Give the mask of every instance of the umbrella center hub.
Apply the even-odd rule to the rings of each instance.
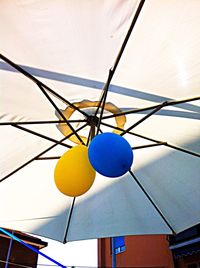
[[[87,118],[87,121],[88,125],[92,126],[96,126],[97,127],[99,122],[99,118],[98,117],[93,115],[89,115]]]

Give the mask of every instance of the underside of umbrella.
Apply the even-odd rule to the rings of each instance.
[[[200,71],[200,17],[200,1],[188,0],[105,1],[63,1],[27,1],[3,0],[0,4],[0,93],[0,163],[0,226],[48,237],[62,242],[85,239],[138,234],[168,234],[180,232],[200,222],[200,160],[200,103],[199,99]],[[133,167],[124,175],[117,178],[110,178],[97,174],[94,184],[87,193],[79,197],[68,197],[60,193],[54,185],[54,168],[61,155],[68,150],[78,144],[88,145],[93,136],[103,132],[114,132],[124,137],[132,147],[134,154]]]

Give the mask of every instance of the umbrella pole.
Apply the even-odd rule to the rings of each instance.
[[[115,248],[114,237],[111,238],[112,252],[112,268],[116,268],[116,259]]]
[[[5,266],[5,268],[8,268],[8,265],[10,257],[12,247],[13,239],[14,238],[10,238],[10,241],[7,255]],[[12,236],[14,233],[14,231],[12,231]]]

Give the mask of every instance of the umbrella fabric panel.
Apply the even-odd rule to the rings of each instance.
[[[74,2],[60,0],[56,3],[52,1],[39,2],[37,1],[29,1],[25,3],[14,1],[1,1],[1,31],[3,38],[1,44],[1,52],[12,57],[14,61],[26,65],[47,70],[85,78],[91,78],[105,79],[118,51],[120,45],[129,26],[132,15],[138,1],[122,1],[104,3],[101,1],[72,1]]]
[[[200,33],[198,27],[200,20],[198,12],[199,8],[199,2],[195,1],[153,1],[146,2],[125,50],[115,74],[112,83],[129,96],[129,102],[126,102],[130,107],[124,106],[124,110],[132,108],[142,108],[161,103],[175,99],[180,100],[195,97],[199,95],[199,60],[198,62]],[[199,137],[200,125],[199,127],[200,101],[199,101],[185,103],[170,107],[171,106],[164,107],[153,116],[138,126],[135,131],[158,140],[170,142],[175,145],[190,144],[193,139],[197,140]],[[130,125],[143,116],[134,114],[126,123]],[[199,146],[188,147],[194,151],[199,152]],[[145,114],[149,111],[143,113]]]
[[[167,148],[161,146],[135,152],[135,168],[133,168],[138,179],[148,193],[153,199],[176,233],[178,233],[190,227],[199,223],[200,209],[199,205],[200,199],[199,193],[200,183],[199,177],[200,171],[200,163],[199,158],[187,154],[182,152],[174,152],[174,150]],[[147,164],[143,165],[145,158]]]
[[[72,199],[61,194],[57,189],[54,183],[53,172],[57,161],[52,161],[48,162],[44,161],[37,161],[20,170],[20,171],[3,183],[1,183],[0,192],[1,199],[0,206],[1,215],[0,224],[2,227],[19,230],[46,237],[63,242],[66,228],[66,224],[69,216],[69,208],[71,207]]]
[[[98,175],[93,186],[89,192],[84,196],[76,199],[75,205],[72,216],[67,237],[67,241],[80,240],[87,238],[106,237],[123,235],[148,234],[160,234],[158,233],[170,234],[171,231],[158,214],[136,184],[129,175],[124,175],[124,177],[116,179],[106,178]]]
[[[0,158],[1,160],[1,167],[0,171],[1,179],[3,178],[27,162],[32,159],[43,151],[50,147],[52,144],[52,142],[44,140],[31,134],[22,131],[10,126],[1,126],[0,136],[1,142]],[[28,176],[35,176],[33,174]]]
[[[57,92],[71,101],[75,101],[90,97],[95,98],[99,98],[99,90],[91,94],[90,87],[101,89],[120,46],[128,27],[136,5],[137,1],[116,2],[102,3],[102,1],[73,1],[73,4],[65,1],[60,1],[56,3],[52,1],[38,3],[38,1],[29,1],[25,3],[14,1],[2,1],[0,10],[1,20],[0,33],[3,38],[0,47],[1,52],[23,67],[26,70],[46,82],[48,86],[54,87]],[[14,116],[18,115],[25,120],[42,119],[55,119],[54,111],[33,83],[29,82],[20,74],[13,73],[14,69],[8,66],[5,62],[0,62],[0,69],[3,71],[0,73],[2,96],[2,108],[4,113],[8,113]],[[59,103],[62,109],[66,108],[63,103]],[[37,109],[34,108],[37,102]]]
[[[200,35],[199,26],[200,22],[199,13],[200,3],[195,0],[190,1],[186,0],[182,1],[164,1],[155,0],[151,1],[146,1],[133,32],[130,38],[113,80],[113,84],[120,85],[124,87],[140,90],[141,94],[145,92],[167,98],[177,99],[199,94],[199,62],[198,57],[200,50],[199,45]],[[144,106],[143,98],[137,104]]]
[[[3,62],[0,62],[0,75],[1,83],[0,87],[1,93],[1,105],[0,109],[1,114],[1,122],[23,122],[37,120],[47,120],[56,119],[55,113],[55,109],[53,109],[49,103],[43,95],[40,89],[31,81],[15,70],[7,64]],[[4,70],[6,66],[8,70]],[[7,116],[3,118],[2,116]]]
[[[120,67],[120,71],[117,71],[114,82],[116,81],[116,84],[132,89],[134,94],[133,88],[135,88],[145,92],[146,89],[151,92],[153,91],[154,95],[158,91],[163,93],[160,98],[161,100],[163,96],[171,98],[180,98],[186,97],[191,94],[188,90],[190,85],[190,89],[195,90],[192,94],[195,94],[197,92],[197,88],[198,78],[197,74],[198,66],[194,64],[193,59],[198,55],[198,31],[194,34],[195,25],[198,25],[198,21],[199,17],[196,12],[192,12],[198,10],[198,5],[196,1],[185,1],[186,8],[184,10],[180,8],[179,3],[173,0],[169,5],[169,2],[162,3],[162,4],[157,1],[146,2],[144,7],[144,11],[139,19],[136,26],[136,30],[133,32],[132,37],[129,42],[124,55],[122,59],[122,63],[120,64],[123,68]],[[170,54],[170,52],[162,49],[163,43],[161,42],[166,42],[167,33],[170,34],[170,31],[176,31],[173,34],[180,43],[174,42],[172,47],[168,42],[166,45],[167,48],[170,47],[170,50],[174,51],[176,45],[178,50],[180,46],[181,43],[181,49],[185,48],[187,58],[184,57],[184,53],[181,54],[179,58],[184,58],[184,66],[190,66],[187,69],[187,75],[193,78],[187,81],[194,83],[182,86],[179,76],[174,74],[181,74],[178,65],[172,64],[172,59],[174,62],[174,56]],[[183,42],[185,39],[185,33],[183,36],[183,30],[180,34],[179,28],[184,29],[185,30],[184,26],[187,26],[188,39],[193,46],[188,52],[188,44]],[[5,12],[8,8],[12,10],[14,6],[12,2],[12,7],[4,0],[2,11],[4,7],[4,16],[2,15],[3,19],[7,14],[14,14]],[[177,13],[178,14],[182,15],[182,19],[178,24],[176,30],[172,26],[177,17]],[[165,70],[165,74],[169,76],[164,79],[161,74],[153,73],[151,75],[151,70],[155,70]],[[149,44],[146,52],[148,55],[152,55],[153,60],[145,58],[144,51],[146,42]],[[143,84],[137,86],[136,82],[139,78],[139,74],[142,74],[142,79],[140,78],[140,83],[148,82],[142,85]],[[170,75],[165,68],[166,63],[174,73]],[[11,51],[6,52],[5,50],[9,46],[6,44],[2,45],[3,52],[10,54]],[[28,8],[28,4],[23,6],[17,6],[21,11]],[[88,63],[84,61],[84,68],[82,74],[86,69],[85,65],[92,66],[90,62]],[[138,105],[141,103],[143,107],[144,103],[143,100],[137,100]],[[72,61],[65,63],[67,68],[72,68],[69,63]],[[173,10],[172,14],[166,11],[171,10],[171,5],[173,5]],[[27,60],[23,64],[34,66],[34,64],[30,63],[29,65]],[[148,67],[145,74],[145,67],[148,59]],[[56,71],[59,72],[59,67],[54,64],[54,68],[57,68]],[[13,46],[13,49],[19,49],[21,46]],[[109,64],[113,63],[113,59],[109,58]],[[160,16],[155,17],[154,14],[159,12]],[[40,48],[38,44],[35,48],[37,48],[39,54]],[[108,69],[105,65],[102,69],[108,71],[109,67]],[[4,19],[7,23],[10,22],[9,18]],[[151,48],[155,53],[148,53]],[[189,61],[193,62],[192,66],[188,65]],[[146,30],[148,25],[151,27],[149,31]],[[38,24],[38,28],[42,29],[42,25]],[[35,64],[39,69],[41,64],[41,63],[39,64]],[[190,15],[190,19],[191,20],[187,19],[186,15]],[[168,26],[166,33],[163,28]],[[9,42],[10,47],[15,42]],[[16,61],[18,62],[22,61],[23,57]],[[171,87],[169,83],[170,79],[174,79],[170,82],[172,85]],[[27,32],[25,27],[22,32]],[[39,55],[38,59],[42,59],[41,55]],[[166,60],[161,59],[164,55]],[[163,81],[162,86],[160,83],[161,79]],[[108,58],[107,56],[102,60],[106,60]],[[151,65],[155,65],[155,68],[152,68]],[[20,23],[24,27],[25,23]],[[44,66],[43,69],[45,70],[47,66]],[[160,54],[156,51],[162,51]],[[51,54],[51,63],[53,58]],[[70,74],[75,74],[76,72],[72,72]],[[10,32],[11,32],[13,31],[12,26]],[[142,63],[144,66],[139,67]],[[52,16],[48,16],[49,20]],[[169,20],[171,26],[169,28]],[[155,33],[155,31],[159,31],[159,33]],[[6,42],[6,38],[4,38],[4,42]],[[66,55],[66,53],[62,53],[62,55]],[[70,55],[77,53],[69,53]],[[78,62],[78,66],[80,66],[80,62]],[[71,16],[74,13],[70,12]],[[160,38],[158,43],[157,38]],[[14,55],[13,60],[16,60]],[[191,12],[193,17],[191,19]],[[99,79],[98,79],[97,81],[103,81]],[[152,18],[154,15],[154,21]],[[192,27],[193,31],[190,31]],[[34,31],[34,32],[36,36],[36,31]],[[34,57],[35,60],[38,57]],[[144,57],[144,60],[140,59]],[[131,71],[129,67],[129,66],[131,66]],[[49,67],[48,70],[52,70]],[[64,69],[63,73],[66,72]],[[126,25],[129,23],[127,21]],[[3,26],[2,28],[5,32]],[[9,33],[7,28],[7,33]],[[40,49],[43,51],[45,49]],[[56,56],[53,54],[54,58]],[[134,71],[135,67],[137,69]],[[153,84],[150,83],[151,80]],[[161,18],[162,20],[162,24],[161,23]],[[161,25],[164,27],[158,26]],[[143,35],[144,37],[144,42],[143,39]],[[64,52],[60,51],[59,53]],[[165,15],[163,19],[164,13]],[[12,34],[10,33],[10,37]],[[29,40],[35,39],[33,38]],[[114,52],[113,57],[114,59]],[[113,52],[113,46],[112,49]]]
[[[1,160],[1,170],[0,168],[1,179],[3,179],[11,173],[32,161],[40,155],[44,156],[44,154],[40,154],[53,146],[56,147],[56,155],[60,155],[61,151],[63,154],[63,147],[66,152],[68,148],[63,145],[56,145],[56,141],[62,140],[63,136],[57,128],[55,124],[48,125],[44,124],[42,125],[20,125],[20,127],[24,127],[26,129],[53,139],[55,142],[51,141],[45,139],[33,134],[15,127],[7,125],[0,126],[1,128],[0,136],[1,142],[0,158]],[[15,123],[18,120],[19,116],[13,117],[9,115],[6,115],[1,118],[3,122],[7,122],[14,119]],[[23,122],[21,121],[19,118],[19,122]],[[65,144],[65,142],[62,143]]]
[[[125,136],[130,142],[133,147],[142,144],[146,144],[155,143],[149,139],[151,139],[156,141],[167,142],[167,143],[190,151],[196,153],[200,154],[199,132],[200,134],[200,113],[190,111],[186,109],[181,109],[175,106],[170,107],[165,107],[154,115],[150,117],[140,124],[131,130],[133,133],[138,134],[145,137],[138,140],[136,136],[132,135],[133,136],[125,135]],[[126,128],[127,128],[142,119],[148,112],[142,112],[139,114],[127,115],[126,120],[127,118]],[[191,102],[191,106],[199,108],[200,100],[195,102]],[[189,160],[193,162],[193,159]]]

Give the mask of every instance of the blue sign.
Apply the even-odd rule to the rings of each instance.
[[[126,249],[124,236],[121,236],[117,237],[113,237],[112,240],[113,238],[114,248],[114,254],[118,254],[124,252]]]

